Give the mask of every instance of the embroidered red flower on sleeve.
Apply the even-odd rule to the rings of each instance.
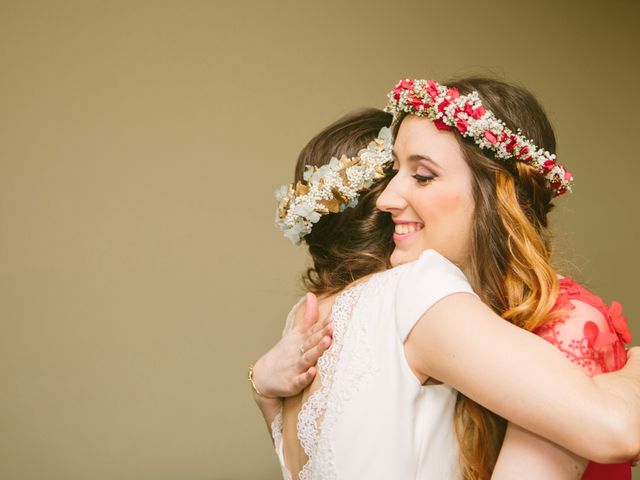
[[[618,336],[612,332],[602,331],[600,329],[596,323],[588,320],[584,325],[583,330],[584,335],[590,347],[597,350],[605,346],[610,345],[618,341]]]
[[[611,321],[616,332],[621,341],[625,344],[631,343],[632,337],[628,326],[626,317],[622,315],[622,305],[618,302],[614,301],[609,309],[609,313]]]
[[[591,374],[616,370],[622,367],[626,362],[626,353],[624,345],[631,342],[631,336],[626,319],[622,314],[622,307],[619,302],[612,302],[611,307],[607,306],[601,298],[570,279],[564,277],[560,282],[560,289],[553,311],[563,310],[567,314],[540,327],[535,332],[561,350],[570,360],[586,369]],[[576,309],[572,301],[581,301],[597,309],[602,315],[602,322],[584,318],[580,326],[580,317],[573,317],[571,312]]]

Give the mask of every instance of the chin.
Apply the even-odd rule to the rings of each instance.
[[[391,255],[390,260],[391,266],[393,267],[397,266],[417,260],[419,256],[419,252],[414,253],[413,251],[400,250],[396,248]]]

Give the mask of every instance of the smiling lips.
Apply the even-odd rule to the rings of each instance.
[[[399,222],[401,223],[396,222],[395,225],[394,235],[394,239],[400,239],[423,229],[424,225],[418,222]]]

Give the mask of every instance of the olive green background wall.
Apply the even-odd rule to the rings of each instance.
[[[640,305],[637,293],[638,183],[638,85],[639,5],[633,1],[441,2],[244,2],[166,1],[40,2],[0,1],[0,478],[13,480],[42,479],[275,479],[279,472],[265,426],[252,403],[245,377],[246,367],[279,338],[285,315],[301,291],[297,281],[305,262],[304,250],[293,247],[272,224],[275,187],[290,180],[297,152],[316,131],[354,107],[385,105],[385,94],[401,76],[446,78],[467,73],[490,73],[525,85],[541,98],[557,130],[560,158],[576,175],[575,193],[562,198],[552,219],[569,272],[610,300],[622,301],[636,338],[640,338]]]

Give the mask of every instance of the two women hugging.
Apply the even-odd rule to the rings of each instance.
[[[285,479],[427,478],[450,479],[631,479],[631,463],[640,456],[640,352],[624,347],[632,340],[619,304],[608,305],[577,282],[560,274],[552,265],[548,219],[555,198],[571,190],[573,176],[555,160],[556,136],[539,102],[529,91],[502,81],[473,77],[440,84],[432,80],[403,79],[390,93],[387,111],[368,109],[351,113],[325,128],[306,145],[297,160],[294,184],[279,191],[276,221],[291,241],[306,243],[313,263],[302,278],[308,294],[291,309],[281,340],[249,368],[254,397],[268,425]]]

